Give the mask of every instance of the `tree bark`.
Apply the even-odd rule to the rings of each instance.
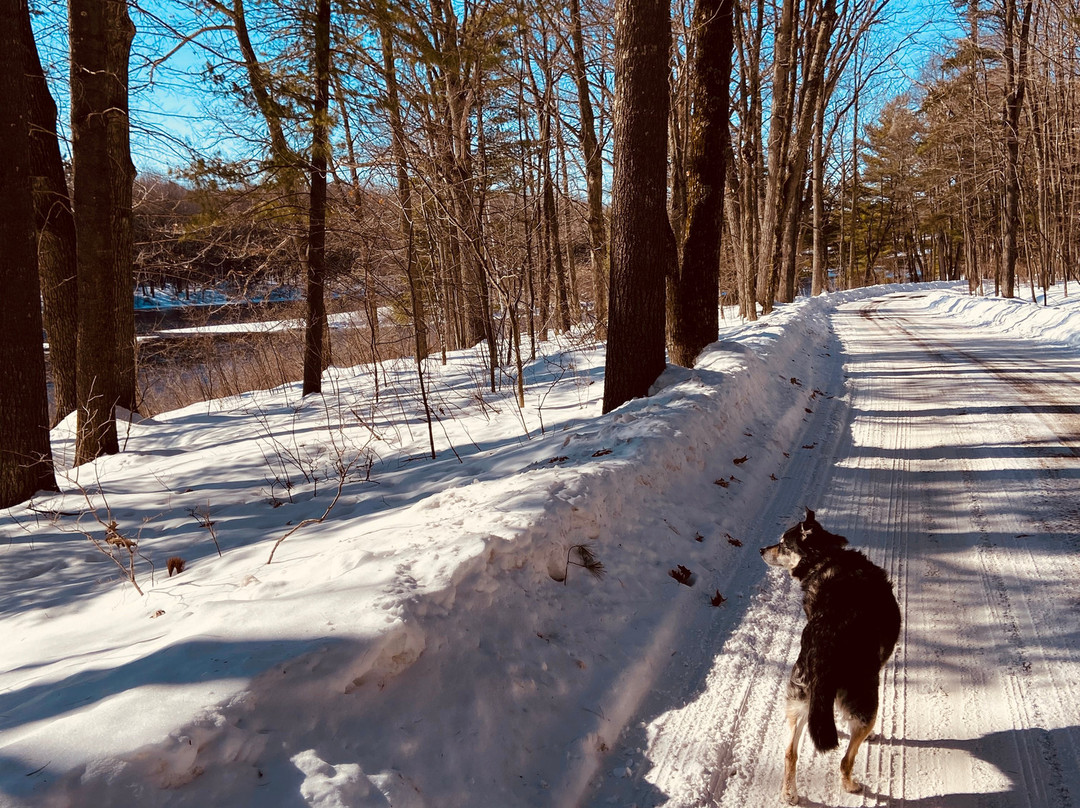
[[[761,220],[761,241],[758,258],[759,262],[757,289],[758,300],[766,313],[771,310],[776,297],[779,268],[782,253],[783,213],[783,197],[790,132],[793,125],[794,95],[792,76],[795,65],[795,40],[794,36],[796,0],[783,0],[775,38],[771,109],[767,150],[768,156],[768,171]]]
[[[608,347],[606,359],[603,412],[609,412],[634,397],[643,396],[665,367],[665,277],[675,266],[675,242],[667,213],[668,62],[671,44],[670,6],[667,0],[616,0],[615,6],[614,167],[612,194],[612,241]]]
[[[749,320],[757,320],[757,283],[761,237],[759,214],[761,184],[765,179],[762,131],[761,53],[764,36],[765,0],[756,0],[741,7],[735,19],[736,52],[739,59],[739,90],[733,100],[740,120],[738,144],[732,147],[732,167],[729,176],[731,200],[735,203],[731,215],[727,216],[729,233],[733,234],[738,276],[737,280],[740,315]]]
[[[26,0],[0,0],[0,18],[7,21],[0,29],[0,244],[5,245],[0,257],[0,282],[4,290],[4,305],[0,307],[0,427],[0,508],[7,508],[29,499],[38,489],[56,490],[50,443],[44,354],[42,344],[42,317],[35,237],[27,99],[27,62],[30,57],[20,27],[29,25],[29,10]]]
[[[134,32],[124,0],[71,0],[69,8],[71,59],[71,102],[74,174],[73,202],[76,228],[79,299],[77,360],[78,416],[75,458],[76,465],[119,451],[114,411],[122,395],[118,371],[126,364],[118,343],[118,312],[133,310],[128,286],[126,302],[118,299],[125,284],[117,271],[126,261],[130,271],[130,237],[120,231],[130,223],[130,154],[123,153],[128,128],[126,70],[117,70],[118,53],[130,44]]]
[[[136,31],[128,13],[127,1],[123,1],[110,6],[111,14],[107,54],[109,73],[114,77],[109,85],[112,95],[108,130],[112,191],[115,201],[112,232],[116,241],[113,257],[113,276],[116,289],[114,324],[114,337],[117,343],[117,405],[131,413],[138,410],[136,335],[133,304],[134,274],[133,189],[136,172],[130,153],[130,122],[128,93],[130,50]]]
[[[798,103],[793,108],[792,132],[789,139],[781,204],[783,227],[783,241],[779,253],[782,257],[777,299],[783,303],[793,302],[797,289],[797,272],[798,240],[806,179],[806,163],[813,133],[819,98],[825,94],[825,78],[828,56],[837,19],[836,0],[822,0],[818,16],[806,32],[807,47],[798,96]]]
[[[545,87],[542,98],[540,146],[542,150],[541,163],[541,198],[547,254],[550,258],[550,264],[555,285],[555,316],[556,330],[560,333],[568,332],[571,326],[566,269],[561,250],[561,236],[554,191],[555,181],[551,160],[553,146],[552,127],[554,111],[551,104],[552,82],[547,61],[545,67]]]
[[[821,93],[817,99],[812,151],[812,218],[813,252],[811,295],[818,296],[828,290],[828,277],[827,247],[824,231],[825,214],[824,153],[824,136],[825,109],[828,99],[826,93]]]
[[[302,395],[321,392],[321,381],[327,340],[325,298],[325,264],[327,169],[330,148],[328,130],[330,70],[330,56],[331,0],[317,0],[314,43],[315,92],[313,109],[312,146],[310,169],[310,197],[306,268],[307,282],[306,300],[307,306]]]
[[[1004,297],[1011,298],[1015,296],[1015,270],[1018,251],[1017,244],[1020,225],[1019,127],[1026,89],[1029,37],[1034,0],[1024,0],[1022,14],[1017,8],[1017,0],[1004,0],[1004,60],[1006,71],[1006,96],[1004,104],[1005,139],[1006,145],[1005,194],[1003,217],[1002,273]]]
[[[53,384],[54,425],[74,411],[77,405],[76,372],[77,328],[77,260],[74,216],[57,134],[57,107],[49,91],[34,39],[28,13],[19,22],[25,65],[27,102],[30,125],[30,158],[33,177],[33,201],[38,248],[38,262]]]
[[[669,287],[669,325],[671,362],[690,368],[703,348],[717,339],[719,326],[719,264],[723,228],[726,163],[729,150],[729,88],[732,64],[734,0],[696,0],[692,28],[696,35],[690,79],[690,102],[693,110],[687,144],[686,227],[681,259]]]
[[[244,0],[232,0],[231,9],[216,1],[213,5],[230,18],[242,57],[253,97],[267,126],[270,137],[270,155],[275,168],[290,173],[301,166],[301,160],[289,145],[282,125],[283,109],[271,92],[270,80],[254,49],[247,23]],[[291,189],[293,184],[290,177],[285,184]]]

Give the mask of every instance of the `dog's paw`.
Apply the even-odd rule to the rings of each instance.
[[[797,791],[793,788],[789,789],[785,787],[781,792],[781,798],[784,804],[795,806],[799,804],[800,799]]]
[[[860,794],[863,790],[863,785],[857,780],[851,777],[842,778],[842,785],[845,791],[852,794]]]

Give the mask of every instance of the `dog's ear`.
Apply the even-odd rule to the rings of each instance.
[[[830,532],[813,518],[812,511],[809,518],[801,524],[801,544],[807,548],[811,548],[817,552],[831,552],[845,547],[848,543],[847,539],[841,535]]]
[[[808,525],[812,525],[816,523],[815,514],[812,510],[804,506],[805,512],[804,523]]]

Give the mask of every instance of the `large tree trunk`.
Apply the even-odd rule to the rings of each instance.
[[[675,242],[666,210],[667,185],[668,65],[671,43],[670,7],[667,0],[615,0],[615,91],[614,168],[612,192],[612,242],[609,326],[603,411],[608,412],[634,397],[643,396],[665,367],[664,295],[666,274],[674,268]]]
[[[132,309],[130,285],[123,303],[118,298],[125,285],[117,270],[126,264],[130,273],[130,236],[121,231],[130,224],[130,154],[123,153],[128,125],[126,71],[117,69],[118,53],[130,45],[134,33],[124,0],[70,0],[72,150],[74,165],[74,207],[78,253],[79,312],[78,321],[78,419],[75,458],[76,465],[119,451],[114,411],[122,396],[119,372],[127,364],[118,344],[118,312]]]
[[[726,162],[729,149],[729,90],[732,62],[734,0],[696,0],[692,27],[697,38],[693,51],[690,80],[690,101],[694,114],[691,119],[687,145],[687,204],[685,236],[680,263],[669,287],[669,325],[671,362],[690,368],[704,347],[718,338],[719,264],[723,227]]]
[[[48,88],[33,36],[29,14],[18,22],[25,59],[27,102],[30,124],[30,158],[33,177],[33,201],[38,242],[38,262],[53,384],[54,425],[75,410],[77,405],[76,372],[77,328],[77,260],[74,217],[57,132],[57,108]]]
[[[50,443],[44,354],[42,344],[42,319],[34,225],[29,134],[26,69],[29,57],[20,28],[29,25],[29,10],[26,0],[0,0],[0,17],[7,23],[0,27],[0,245],[0,282],[4,290],[4,305],[0,307],[0,401],[0,508],[7,508],[29,499],[38,489],[56,490]]]
[[[331,0],[317,0],[314,45],[315,88],[310,181],[310,197],[306,268],[307,276],[307,318],[305,332],[303,383],[302,395],[321,392],[321,381],[327,343],[325,297],[324,293],[327,183],[327,166],[329,154],[328,119],[329,104]]]
[[[128,14],[127,0],[111,5],[110,32],[107,55],[110,74],[114,77],[109,86],[112,92],[108,130],[112,191],[115,201],[112,230],[116,243],[113,255],[113,276],[116,289],[114,324],[114,335],[117,345],[117,405],[130,412],[138,411],[136,339],[133,301],[134,275],[133,187],[136,171],[130,152],[130,123],[128,95],[130,50],[135,34],[135,28]]]

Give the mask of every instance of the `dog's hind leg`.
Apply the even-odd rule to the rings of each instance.
[[[840,767],[842,784],[845,791],[855,794],[862,791],[863,785],[853,778],[852,773],[855,759],[861,745],[872,732],[876,717],[876,709],[867,720],[851,716],[849,724],[850,737],[847,749],[841,761]]]
[[[781,793],[782,800],[790,805],[797,805],[799,801],[796,780],[796,767],[798,756],[798,748],[802,733],[808,719],[808,705],[805,701],[789,699],[787,705],[787,718],[789,729],[789,741],[785,754],[784,778]]]

